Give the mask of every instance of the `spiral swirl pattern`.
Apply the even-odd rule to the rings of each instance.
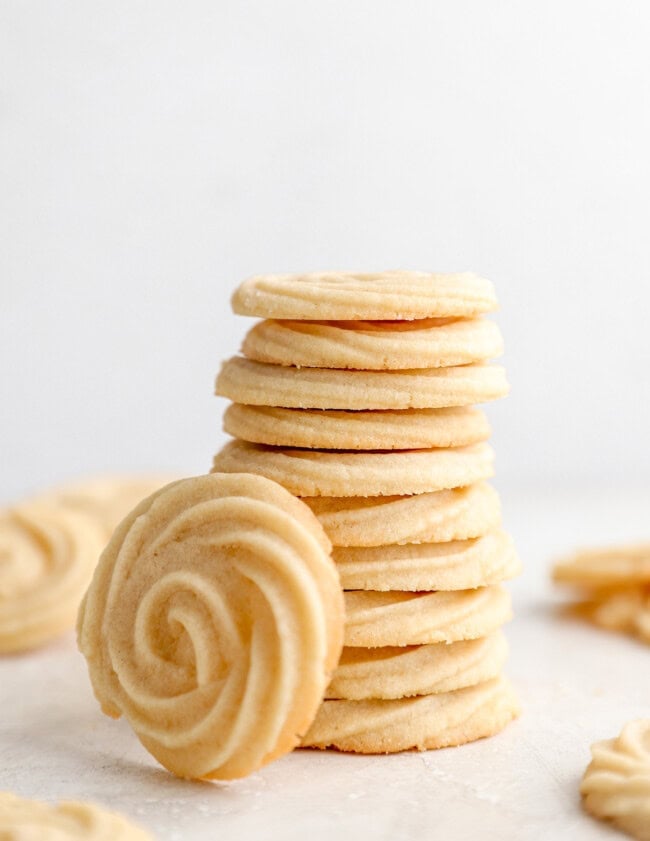
[[[92,804],[76,802],[63,802],[55,806],[21,798],[9,793],[0,793],[0,837],[9,841],[25,839],[39,839],[39,841],[154,841],[151,835],[115,813],[108,812]]]
[[[115,532],[102,557],[79,615],[79,646],[86,657],[94,690],[105,712],[115,717],[124,714],[145,747],[166,767],[180,776],[225,779],[244,776],[294,747],[313,719],[340,652],[343,622],[342,596],[325,534],[310,511],[284,489],[262,477],[246,475],[207,475],[171,484],[140,504]]]
[[[290,366],[324,368],[368,370],[391,370],[445,367],[468,364],[497,357],[504,351],[500,330],[494,322],[480,319],[427,319],[412,321],[388,322],[356,321],[340,322],[286,321],[268,320],[259,322],[247,334],[242,349],[245,356],[256,361]]]
[[[387,271],[378,273],[322,272],[297,275],[277,275],[255,276],[243,282],[233,296],[232,305],[235,313],[266,318],[326,320],[406,320],[431,317],[470,316],[495,310],[498,303],[492,282],[472,273],[434,273],[411,271]]]
[[[105,543],[105,534],[95,519],[81,512],[59,506],[33,503],[17,506],[0,513],[0,653],[18,652],[38,646],[73,627],[78,607]]]
[[[592,760],[585,773],[581,786],[585,809],[598,818],[613,821],[617,826],[641,841],[650,841],[650,718],[627,723],[618,738],[598,742],[592,746]]]

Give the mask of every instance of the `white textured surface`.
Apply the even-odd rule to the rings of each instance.
[[[547,585],[547,565],[552,557],[578,544],[643,537],[650,505],[650,489],[633,495],[586,492],[541,496],[530,493],[510,494],[505,503],[508,525],[514,532],[527,568],[514,587],[518,616],[509,631],[513,651],[509,671],[519,688],[525,708],[524,717],[496,738],[457,749],[386,757],[360,757],[300,751],[248,779],[228,785],[180,782],[156,766],[124,723],[103,718],[91,694],[83,662],[70,637],[40,653],[0,661],[0,788],[39,798],[89,798],[126,813],[154,831],[161,841],[201,841],[214,838],[328,841],[332,836],[380,839],[527,839],[597,839],[617,836],[580,812],[577,784],[588,761],[590,742],[617,734],[627,719],[650,715],[650,649],[625,638],[607,634],[559,617],[556,599]]]

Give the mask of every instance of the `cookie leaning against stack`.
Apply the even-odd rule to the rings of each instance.
[[[344,603],[329,541],[313,512],[279,485],[258,475],[204,475],[173,482],[141,502],[118,526],[101,557],[78,615],[78,643],[87,663],[95,694],[107,716],[125,716],[145,747],[167,768],[181,777],[227,780],[247,775],[294,748],[313,720],[342,649]]]
[[[235,313],[263,318],[246,335],[242,355],[224,363],[215,390],[232,401],[224,417],[224,429],[236,439],[214,457],[214,471],[256,473],[279,482],[309,505],[327,532],[345,592],[346,621],[345,648],[321,708],[302,745],[370,753],[455,745],[499,732],[518,712],[517,700],[501,672],[508,651],[500,628],[511,616],[509,596],[500,583],[518,572],[519,562],[511,539],[500,527],[499,495],[485,482],[493,475],[493,453],[486,441],[491,432],[485,415],[473,405],[505,396],[508,390],[503,368],[486,362],[503,352],[500,331],[482,316],[497,307],[492,284],[472,274],[445,275],[414,272],[388,272],[374,275],[342,273],[257,277],[243,283],[232,299]]]

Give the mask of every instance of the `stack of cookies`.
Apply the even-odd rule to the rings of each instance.
[[[482,316],[497,307],[492,283],[472,274],[388,272],[379,274],[324,274],[256,277],[244,282],[232,298],[235,313],[262,318],[244,339],[243,354],[226,361],[217,380],[217,393],[233,401],[225,413],[224,429],[235,438],[214,457],[214,472],[256,473],[275,480],[310,505],[331,540],[345,598],[345,648],[316,718],[302,744],[368,753],[456,745],[499,732],[518,712],[517,700],[501,673],[507,647],[500,628],[511,616],[510,598],[500,583],[519,572],[519,562],[510,536],[502,530],[498,494],[486,481],[493,475],[493,452],[486,442],[491,432],[485,414],[473,405],[506,396],[508,387],[503,368],[486,362],[502,354],[502,339],[497,326]]]

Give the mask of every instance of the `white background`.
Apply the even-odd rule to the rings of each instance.
[[[327,268],[474,270],[493,279],[500,295],[513,397],[492,409],[501,487],[634,486],[650,480],[648,373],[650,286],[647,255],[650,212],[649,6],[646,0],[571,2],[370,1],[178,2],[3,0],[0,4],[0,494],[6,498],[67,476],[104,469],[167,468],[202,473],[221,441],[219,404],[211,395],[218,362],[236,351],[248,321],[229,315],[229,292],[250,273]]]

